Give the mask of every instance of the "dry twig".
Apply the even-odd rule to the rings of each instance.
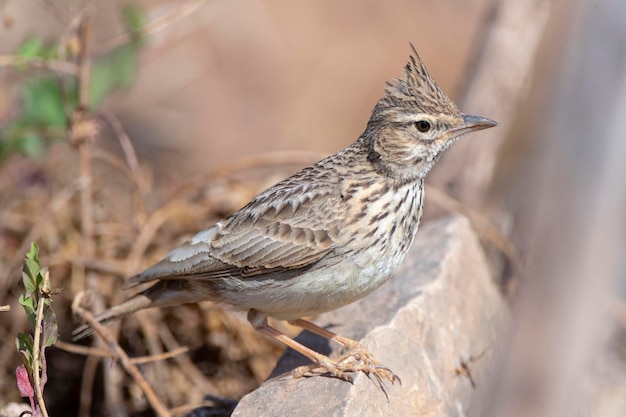
[[[105,110],[101,110],[98,115],[106,122],[107,122],[115,134],[121,146],[126,158],[127,165],[131,171],[133,181],[140,195],[142,204],[142,208],[145,212],[145,201],[148,194],[146,184],[135,150],[129,137],[118,118],[114,113]]]
[[[33,347],[33,369],[32,373],[36,398],[42,415],[44,417],[48,417],[48,413],[46,407],[43,397],[43,389],[40,371],[40,364],[45,362],[45,358],[42,354],[41,349],[41,333],[43,328],[44,312],[44,308],[47,303],[43,300],[39,300],[36,316],[35,329]],[[46,289],[50,288],[49,277],[49,272],[47,268],[42,269],[43,277],[43,282],[41,288]]]
[[[11,55],[0,55],[0,67],[17,67],[25,65],[26,66],[38,69],[43,69],[75,76],[78,74],[78,66],[73,63],[61,60],[55,60],[36,57],[26,57]]]
[[[85,356],[95,356],[103,358],[117,358],[109,350],[102,348],[97,348],[79,345],[71,343],[60,341],[55,342],[55,347],[56,347],[67,352]],[[188,347],[178,347],[174,350],[157,355],[153,355],[131,358],[130,362],[136,365],[165,360],[182,354],[189,351]]]
[[[172,12],[157,19],[147,24],[138,31],[138,33],[123,33],[112,38],[100,45],[97,52],[100,54],[104,53],[121,46],[129,42],[133,39],[133,36],[145,37],[174,23],[191,14],[201,6],[204,1],[200,0],[195,0],[193,1],[189,1]]]
[[[124,368],[133,378],[158,416],[163,417],[169,417],[170,414],[164,404],[161,402],[136,366],[105,327],[101,325],[92,313],[82,307],[82,303],[85,293],[81,292],[75,296],[72,306],[72,311],[88,324],[89,324],[96,334],[103,340],[104,344],[110,348],[115,358],[117,358]]]

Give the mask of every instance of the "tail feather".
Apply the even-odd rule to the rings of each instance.
[[[144,271],[128,279],[126,284],[126,288],[131,288],[141,284],[160,279],[175,279],[180,276],[187,275],[197,272],[211,271],[215,269],[219,270],[225,266],[229,267],[218,260],[211,257],[210,243],[219,227],[219,223],[199,233],[198,233],[182,244],[174,249],[161,260]]]
[[[166,307],[198,302],[204,300],[211,299],[210,294],[206,291],[198,291],[197,285],[187,280],[179,279],[177,280],[170,280],[160,281],[151,287],[139,293],[120,304],[105,311],[96,318],[98,322],[104,325],[109,324],[137,311],[148,308],[157,307]],[[82,339],[94,333],[94,331],[87,323],[75,329],[72,334],[75,341]],[[194,284],[194,289],[189,287]]]

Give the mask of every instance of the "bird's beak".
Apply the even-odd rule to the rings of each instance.
[[[463,114],[462,117],[464,123],[453,131],[454,135],[458,137],[459,136],[467,133],[481,130],[493,127],[499,126],[499,123],[493,120],[486,118],[478,116],[467,115]]]

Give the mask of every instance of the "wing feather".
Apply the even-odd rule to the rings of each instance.
[[[335,206],[340,199],[337,187],[325,186],[312,187],[309,183],[306,187],[292,187],[288,192],[282,187],[279,196],[271,189],[262,194],[241,210],[226,220],[211,242],[211,256],[227,264],[240,267],[274,269],[279,268],[290,269],[303,267],[320,259],[332,250],[341,239],[337,222],[340,213]]]
[[[306,267],[320,260],[341,242],[343,236],[339,227],[341,217],[345,211],[341,209],[342,200],[337,181],[333,181],[327,176],[314,182],[309,179],[303,182],[302,177],[313,174],[306,169],[262,193],[243,208],[211,228],[197,234],[171,252],[161,261],[142,273],[130,278],[130,286],[158,279],[190,278],[195,279],[212,279],[232,277],[246,277],[275,272],[282,272]]]

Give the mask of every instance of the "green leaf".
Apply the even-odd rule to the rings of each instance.
[[[4,161],[7,158],[16,151],[16,146],[14,136],[15,132],[17,129],[16,123],[12,123],[11,125],[3,129],[0,129],[0,162]]]
[[[116,55],[115,59],[117,63],[117,68],[118,70],[116,79],[117,81],[117,85],[121,88],[128,88],[134,80],[136,76],[138,65],[138,48],[132,45],[125,45],[117,50],[115,54]]]
[[[37,243],[32,241],[29,249],[26,255],[26,258],[34,260],[38,265],[40,262],[38,256],[39,248]]]
[[[19,46],[15,53],[18,57],[22,58],[22,64],[18,65],[17,69],[22,71],[28,69],[27,62],[31,59],[35,58],[52,59],[58,57],[57,45],[50,43],[46,43],[39,39],[34,37],[28,39]]]
[[[32,297],[21,294],[19,298],[19,304],[23,306],[26,311],[27,314],[35,314],[36,310],[35,303],[35,299]]]
[[[43,46],[40,51],[40,56],[45,59],[57,59],[58,57],[58,45],[51,43],[44,43]]]
[[[47,307],[44,312],[43,327],[43,343],[45,347],[52,346],[56,342],[58,335],[58,327],[55,314],[51,308]]]
[[[99,107],[106,96],[111,89],[111,77],[112,79],[111,73],[113,69],[108,61],[96,62],[92,69],[90,86],[89,102],[90,108],[95,109]]]
[[[0,127],[0,164],[7,158],[16,153],[21,153],[31,157],[40,157],[45,154],[47,142],[51,140],[59,140],[66,138],[67,120],[64,108],[72,108],[76,106],[77,98],[76,79],[66,79],[64,83],[65,94],[63,98],[59,87],[54,79],[50,77],[38,77],[25,80],[21,87],[22,97],[21,111],[16,119],[6,126]]]
[[[17,49],[16,54],[21,57],[26,58],[39,57],[44,47],[43,42],[39,39],[34,37],[28,39]]]
[[[23,42],[17,49],[15,54],[20,57],[25,58],[40,58],[49,59],[58,57],[57,45],[49,42],[44,42],[40,39],[33,37]]]
[[[26,156],[31,157],[40,157],[44,155],[45,151],[45,146],[43,138],[39,134],[35,132],[26,132],[20,138],[18,142],[19,150],[23,152]]]
[[[19,302],[23,307],[25,311],[30,325],[33,330],[36,325],[36,299],[32,297],[22,294],[19,298]]]
[[[90,104],[91,108],[98,108],[109,93],[114,90],[129,87],[135,79],[138,65],[138,48],[131,44],[126,44],[112,51],[99,59],[94,63],[91,76],[90,91]]]
[[[135,33],[139,32],[141,28],[145,25],[145,15],[141,9],[137,5],[130,4],[123,7],[122,11],[122,15],[125,27],[129,31]]]
[[[41,77],[34,79],[28,80],[24,85],[22,116],[21,118],[27,126],[49,126],[66,127],[67,121],[63,100],[58,84],[55,79],[48,77]]]
[[[41,273],[41,268],[39,262],[36,260],[27,258],[24,262],[24,266],[23,271],[30,277],[34,278]]]
[[[22,276],[24,285],[26,292],[30,294],[37,293],[41,282],[41,278],[40,274],[41,270],[40,266],[38,262],[32,259],[26,259],[24,263]]]
[[[34,341],[32,335],[23,332],[19,332],[16,338],[16,345],[17,349],[23,356],[25,360],[25,364],[30,371],[33,367],[33,353]]]

